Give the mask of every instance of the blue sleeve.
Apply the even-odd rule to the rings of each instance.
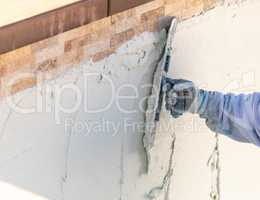
[[[227,94],[225,95],[218,92],[208,92],[200,89],[199,96],[199,102],[198,113],[200,117],[206,119],[206,124],[212,131],[220,133],[225,135],[235,140],[242,142],[248,143],[252,143],[260,147],[260,93],[255,93],[246,95],[244,94],[237,95],[231,94]]]

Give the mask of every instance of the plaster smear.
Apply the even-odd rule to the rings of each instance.
[[[142,140],[144,132],[144,120],[147,97],[150,93],[153,73],[164,47],[167,34],[163,31],[159,33],[145,33],[123,45],[116,53],[97,63],[85,60],[80,66],[61,75],[54,80],[43,83],[40,87],[27,90],[7,99],[0,104],[0,111],[4,114],[0,116],[1,127],[0,154],[0,180],[14,186],[33,193],[45,199],[71,200],[92,199],[98,200],[109,199],[164,199],[168,196],[171,173],[172,157],[172,132],[162,125],[157,127],[162,133],[156,136],[156,140],[151,152],[151,160],[149,174],[146,173],[146,157]],[[7,103],[11,98],[19,108],[27,109],[38,108],[37,112],[24,114],[10,108]],[[168,114],[162,116],[162,120],[169,118]],[[7,189],[3,194],[9,195]],[[23,197],[19,199],[30,199],[29,198]]]
[[[226,6],[216,8],[202,16],[191,19],[179,24],[174,43],[175,49],[173,57],[173,65],[171,73],[171,77],[176,78],[182,78],[194,81],[199,87],[211,90],[215,90],[223,92],[246,93],[260,91],[260,61],[259,52],[260,42],[259,37],[260,33],[259,20],[260,15],[259,11],[260,7],[260,1],[251,0],[234,3]],[[215,144],[214,135],[205,125],[204,121],[193,115],[186,115],[174,121],[175,126],[174,130],[176,134],[176,143],[175,147],[173,183],[171,189],[170,199],[185,200],[191,200],[198,199],[203,200],[210,199],[211,175],[210,170],[207,166],[207,162]],[[220,183],[221,199],[231,199],[242,200],[246,199],[255,200],[259,199],[259,185],[260,173],[259,175],[260,162],[259,157],[260,153],[259,148],[249,144],[244,144],[233,141],[223,136],[220,136],[220,154],[221,172]],[[156,135],[160,135],[159,131]]]

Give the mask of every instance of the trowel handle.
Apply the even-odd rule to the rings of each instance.
[[[164,93],[165,93],[173,87],[174,86],[170,83],[165,80],[167,80],[165,76],[164,76],[162,80],[162,89]]]
[[[160,120],[160,115],[162,108],[163,101],[165,97],[165,92],[169,91],[167,90],[169,89],[173,86],[165,80],[167,80],[165,76],[163,76],[161,82],[160,90],[159,94],[158,105],[156,111],[156,113],[155,120],[158,121]]]

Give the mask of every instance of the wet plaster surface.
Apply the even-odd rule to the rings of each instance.
[[[146,101],[151,89],[152,76],[163,49],[166,36],[165,32],[159,33],[145,33],[123,45],[117,52],[99,63],[94,63],[85,60],[80,66],[61,75],[54,80],[42,84],[40,88],[34,88],[30,89],[2,102],[0,109],[4,113],[1,117],[0,164],[0,181],[29,192],[25,199],[31,198],[36,199],[83,199],[88,198],[97,199],[165,199],[170,183],[172,157],[173,155],[172,146],[173,136],[167,132],[156,137],[156,141],[151,151],[151,160],[149,173],[146,172],[147,164],[143,141]],[[37,112],[24,114],[7,106],[11,99],[20,108],[38,108]],[[78,102],[78,107],[68,112],[68,108],[76,107]],[[163,118],[170,117],[166,114]]]
[[[182,78],[194,81],[199,87],[210,90],[215,90],[223,92],[243,93],[260,92],[259,48],[260,44],[259,36],[260,30],[258,25],[260,3],[257,1],[232,1],[226,1],[224,6],[216,8],[202,16],[188,20],[179,24],[175,39],[175,49],[173,59],[174,60],[171,72],[171,77],[176,78]],[[197,116],[187,115],[179,119],[174,121],[174,131],[176,134],[176,140],[174,162],[174,172],[172,180],[170,199],[186,200],[201,199],[210,199],[209,195],[211,188],[211,176],[210,169],[206,164],[215,144],[214,133],[209,131],[205,124],[204,120],[200,120]],[[244,199],[249,198],[255,200],[259,198],[259,172],[260,163],[259,160],[259,148],[252,145],[235,142],[223,136],[220,136],[220,160],[221,170],[220,183],[221,199]]]

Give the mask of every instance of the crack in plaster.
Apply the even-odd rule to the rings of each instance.
[[[110,58],[112,59],[106,59],[102,62],[105,62],[103,69],[101,72],[101,80],[97,80],[97,82],[102,82],[102,76],[106,74],[111,75],[111,70],[106,66],[109,64],[113,66],[119,62],[120,66],[124,68],[124,62],[127,62],[129,70],[135,69],[143,64],[147,61],[146,57],[148,56],[147,51],[143,49],[138,51],[138,55],[136,52],[131,53],[127,52],[127,55],[133,59],[124,59],[125,52],[130,50],[122,47],[118,54],[121,58],[119,60],[111,55]],[[151,36],[158,41],[148,45],[150,51],[156,52],[156,57],[153,57],[152,62],[149,61],[149,65],[153,66],[154,71],[158,63],[163,56],[164,51],[163,51],[165,44],[167,36],[166,32],[164,31],[155,36],[151,34]],[[120,192],[119,196],[119,200],[122,200],[123,198],[125,175],[125,148],[125,138],[124,134],[121,139],[121,143],[120,166],[120,171],[119,188]],[[67,180],[69,171],[68,166],[68,162],[70,150],[72,133],[69,131],[65,152],[65,168],[64,175],[61,180],[61,187],[62,199],[64,200],[65,185]],[[168,174],[165,176],[166,186],[169,181],[168,180],[171,176],[172,173],[170,169]],[[74,123],[76,122],[78,113],[74,117]],[[146,165],[149,166],[148,158]],[[147,159],[149,156],[149,152],[147,152]],[[151,139],[154,139],[153,135],[151,135]],[[144,147],[146,151],[145,142]],[[151,141],[149,138],[149,143]],[[107,72],[105,71],[110,70]]]
[[[69,156],[71,144],[72,132],[72,128],[71,129],[67,137],[67,143],[65,147],[65,157],[64,172],[63,176],[61,178],[61,199],[63,200],[65,199],[64,188],[65,185],[67,181],[68,175],[68,171],[69,171],[68,167],[69,163]],[[79,109],[76,114],[74,116],[73,121],[73,125],[71,127],[73,127],[75,124],[79,114]],[[80,76],[79,76],[72,82],[76,85],[78,83]]]
[[[69,132],[69,133],[67,137],[67,143],[65,147],[65,157],[64,172],[63,176],[61,178],[61,199],[64,200],[65,198],[64,191],[64,187],[67,181],[68,175],[68,166],[69,155],[71,144],[72,128]],[[74,122],[72,126],[74,126],[75,123],[78,116],[78,111],[74,117],[73,123]]]
[[[171,178],[173,174],[173,161],[175,146],[176,139],[174,135],[174,138],[171,145],[171,153],[169,158],[168,167],[167,173],[166,173],[160,186],[159,186],[152,188],[146,196],[148,199],[153,200],[157,198],[164,190],[165,192],[165,198],[163,199],[168,200],[169,198],[169,192],[171,180]]]
[[[20,158],[21,156],[26,154],[32,152],[32,147],[30,146],[31,147],[27,147],[20,151],[14,155],[10,157],[4,161],[3,160],[0,164],[0,168],[2,168],[6,166],[8,162],[14,161]]]
[[[13,113],[12,109],[10,107],[6,118],[5,120],[4,120],[2,129],[1,130],[0,139],[1,141],[4,136],[5,132],[5,131],[7,127],[8,122],[10,118]]]
[[[3,126],[0,132],[0,140],[2,140],[5,134],[5,133],[9,120],[14,112],[12,109],[12,108],[9,107],[9,110],[6,118],[3,123]],[[17,105],[18,107],[21,102],[22,102],[23,98],[21,99],[14,105],[16,107]]]
[[[123,198],[123,189],[125,176],[124,167],[124,153],[125,137],[124,133],[122,133],[121,146],[120,162],[120,196],[119,200],[122,200]]]

